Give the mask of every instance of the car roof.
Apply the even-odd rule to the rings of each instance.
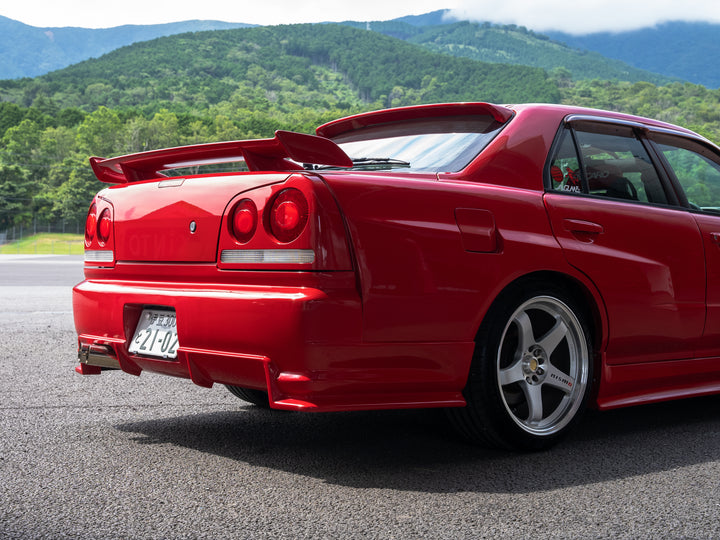
[[[603,118],[625,122],[639,124],[650,127],[666,130],[670,130],[698,137],[696,133],[690,130],[671,123],[640,116],[613,111],[569,105],[547,104],[531,103],[529,104],[508,105],[507,107],[517,112],[524,111],[531,113],[537,111],[542,111],[546,113],[557,112],[558,120],[574,115],[581,116]]]

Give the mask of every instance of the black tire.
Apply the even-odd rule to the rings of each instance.
[[[270,408],[268,395],[267,392],[259,390],[227,385],[224,386],[234,395],[243,400],[259,407],[268,409]]]
[[[573,297],[556,285],[536,282],[503,295],[492,305],[478,334],[474,357],[464,394],[467,404],[464,408],[448,409],[448,413],[456,428],[468,439],[481,444],[515,450],[540,450],[550,446],[563,436],[579,421],[591,392],[593,368],[591,335],[588,328],[585,312]]]

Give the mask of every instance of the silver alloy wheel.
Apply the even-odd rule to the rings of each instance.
[[[547,436],[558,432],[572,420],[582,404],[588,382],[589,363],[587,340],[579,319],[565,303],[551,296],[537,296],[520,305],[511,316],[503,332],[496,361],[497,380],[504,405],[514,422],[525,431],[535,436]]]

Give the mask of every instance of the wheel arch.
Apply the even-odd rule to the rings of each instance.
[[[548,284],[563,288],[577,303],[581,307],[591,333],[590,338],[594,360],[593,379],[593,395],[597,392],[599,377],[601,373],[601,359],[607,333],[607,316],[602,298],[592,283],[559,271],[543,270],[526,274],[515,279],[506,285],[498,294],[490,305],[481,322],[475,337],[476,344],[481,339],[487,326],[492,322],[489,318],[498,304],[509,301],[527,291],[535,289]]]
[[[447,410],[447,414],[460,434],[471,441],[492,446],[518,450],[539,450],[548,447],[570,430],[580,420],[584,407],[595,407],[601,364],[601,345],[604,332],[604,307],[599,295],[592,285],[577,277],[560,272],[543,270],[522,275],[511,281],[498,293],[485,314],[475,337],[476,344],[470,371],[463,393],[467,403],[467,407]],[[572,399],[580,400],[578,407],[557,405],[560,416],[553,420],[554,411],[550,408],[548,433],[534,432],[525,428],[510,408],[502,386],[497,384],[497,354],[504,338],[508,318],[516,308],[520,309],[534,298],[553,297],[578,318],[576,328],[583,328],[588,342],[587,359],[590,369],[587,373],[587,390]],[[556,432],[553,424],[556,420],[560,422]]]

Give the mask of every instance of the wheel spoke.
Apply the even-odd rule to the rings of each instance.
[[[507,368],[501,369],[499,373],[499,377],[500,385],[504,386],[523,380],[525,376],[522,369],[522,359],[520,358]]]
[[[535,341],[531,320],[526,311],[522,311],[516,315],[515,322],[518,326],[519,336],[518,351],[521,356]]]
[[[583,407],[588,384],[587,379],[590,365],[590,354],[582,320],[578,318],[571,302],[566,303],[562,300],[549,295],[538,294],[519,304],[508,318],[496,350],[495,367],[500,396],[510,417],[520,429],[534,437],[546,437],[557,433],[569,426],[579,410]]]
[[[556,316],[556,324],[537,342],[545,351],[550,356],[559,344],[567,335],[568,329],[564,322],[560,318],[559,316]]]
[[[548,365],[547,375],[545,379],[544,383],[560,390],[567,394],[570,394],[575,386],[576,382],[574,378],[558,369],[552,365]]]
[[[523,384],[522,388],[526,398],[529,411],[527,422],[534,423],[541,421],[543,417],[542,386],[543,385],[537,385]]]

